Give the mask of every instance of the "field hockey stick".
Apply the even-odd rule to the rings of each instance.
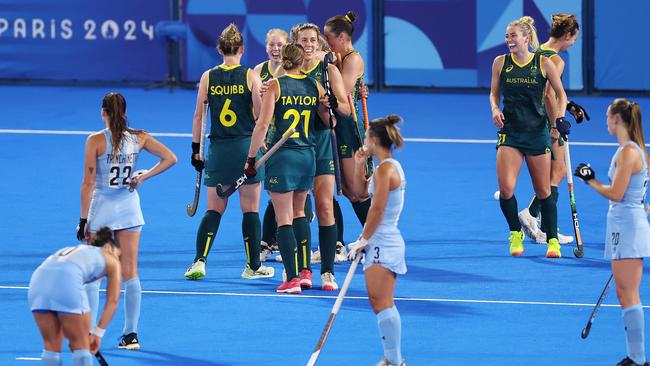
[[[334,116],[334,111],[330,106],[328,109],[330,136],[330,143],[332,151],[335,177],[335,182],[337,195],[342,195],[341,175],[340,160],[339,161],[338,146],[333,122]],[[330,83],[329,78],[328,66],[333,62],[333,56],[331,52],[327,52],[324,57],[324,72],[323,74],[325,82],[325,89],[328,99],[333,93]]]
[[[585,340],[588,336],[597,312],[603,301],[610,287],[613,277],[613,273],[609,278],[596,304],[585,327],[581,333],[581,338]]]
[[[203,103],[202,108],[201,127],[199,145],[200,143],[199,154],[201,159],[205,162],[204,150],[205,142],[206,124],[208,108],[208,102],[206,99]],[[186,210],[187,214],[191,217],[195,215],[198,205],[200,194],[202,175],[202,170],[197,173],[197,177],[195,187],[195,191],[193,203],[187,205]]]
[[[353,276],[362,254],[358,253],[354,260],[351,264],[342,286],[336,300],[320,338],[306,366],[311,366],[315,365],[329,333],[333,325],[335,318],[342,303]]]
[[[367,97],[362,95],[361,98],[363,115],[364,123],[364,128],[367,130],[369,127],[369,118],[367,104]],[[360,88],[363,89],[365,88],[365,84],[363,80],[361,80],[360,83]]]
[[[582,243],[580,228],[577,211],[576,203],[575,199],[573,179],[572,172],[573,172],[571,164],[570,152],[568,136],[565,141],[565,152],[564,156],[566,168],[567,180],[572,218],[573,227],[576,238],[576,247],[573,252],[576,258],[582,258],[584,255],[584,249]]]
[[[255,170],[259,169],[264,163],[267,160],[285,143],[296,130],[295,128],[290,129],[292,130],[287,130],[283,135],[281,139],[258,160],[255,164]],[[224,190],[223,186],[220,184],[217,185],[216,190],[219,197],[223,198],[227,198],[240,188],[248,179],[248,175],[244,174],[237,179],[234,183],[230,185],[228,189]]]
[[[107,362],[103,356],[100,352],[99,350],[98,350],[95,355],[95,356],[97,360],[100,365],[101,366],[109,366]]]
[[[353,109],[353,119],[355,127],[356,136],[359,143],[360,149],[363,148],[363,143],[359,129],[358,124],[358,118],[356,113],[355,108],[352,103],[353,103],[351,94],[347,94],[348,101],[351,105]],[[369,155],[366,160],[365,173],[365,177],[367,181],[372,175],[373,169],[374,169],[372,157]]]

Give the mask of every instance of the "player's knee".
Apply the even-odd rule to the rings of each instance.
[[[499,190],[499,197],[506,200],[511,198],[514,194],[514,189],[513,189],[509,187],[500,187]]]
[[[551,195],[550,186],[550,185],[547,187],[535,187],[535,192],[537,197],[541,199],[545,199],[549,197]]]

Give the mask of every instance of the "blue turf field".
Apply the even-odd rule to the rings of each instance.
[[[496,188],[494,143],[495,129],[491,124],[487,95],[375,93],[368,99],[371,118],[394,112],[404,117],[403,135],[428,141],[409,141],[398,155],[407,174],[407,199],[400,226],[407,243],[408,274],[398,279],[397,304],[403,323],[403,353],[410,365],[501,365],[515,362],[530,365],[610,365],[625,357],[623,325],[618,306],[602,307],[588,340],[581,340],[579,335],[609,274],[609,263],[601,259],[607,202],[577,181],[576,194],[585,248],[585,258],[574,259],[571,246],[563,246],[564,259],[544,259],[545,247],[528,241],[524,255],[518,259],[508,256],[507,226],[493,195]],[[143,91],[139,89],[117,89],[126,96],[131,125],[153,132],[185,135],[158,137],[179,156],[179,163],[168,172],[145,183],[140,191],[146,223],[141,241],[140,275],[144,292],[139,334],[142,348],[139,352],[116,350],[117,339],[121,332],[123,319],[121,307],[104,337],[103,353],[111,365],[304,365],[316,344],[335,298],[334,294],[311,289],[298,296],[278,296],[274,291],[280,280],[281,263],[273,264],[278,274],[273,280],[247,281],[239,277],[246,260],[240,236],[241,215],[236,194],[223,220],[209,259],[207,278],[197,282],[185,281],[183,273],[193,258],[195,234],[205,203],[205,191],[196,217],[188,218],[184,207],[192,199],[195,174],[189,163],[190,129],[196,94],[189,92]],[[0,306],[3,310],[0,365],[34,365],[39,362],[20,358],[40,358],[41,341],[27,305],[27,285],[32,271],[45,257],[61,246],[75,244],[74,230],[79,216],[79,186],[83,165],[85,134],[68,131],[95,131],[103,127],[99,114],[102,97],[109,89],[60,87],[4,87],[0,87],[0,161],[4,173],[0,185],[3,209],[0,242]],[[359,268],[321,356],[319,365],[372,365],[382,356],[375,319],[367,302],[363,275]],[[573,128],[572,163],[590,161],[600,179],[604,177],[615,146],[594,146],[593,142],[615,142],[606,132],[604,116],[610,97],[578,97],[593,119]],[[567,189],[562,183],[558,207],[560,228],[564,234],[572,234]],[[347,241],[355,239],[361,229],[347,201],[342,198]],[[527,204],[533,191],[525,168],[516,191],[520,207]],[[348,264],[336,265],[338,282],[342,284]],[[650,305],[650,285],[642,283],[642,298]],[[646,113],[650,113],[650,99],[637,99]],[[140,169],[150,166],[153,161],[149,155],[140,161]],[[617,304],[613,289],[604,303]],[[68,134],[37,133],[41,130],[64,131]],[[70,364],[70,354],[64,353],[64,364]]]

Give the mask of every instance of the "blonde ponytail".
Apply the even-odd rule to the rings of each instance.
[[[534,19],[529,16],[524,16],[519,19],[511,22],[508,26],[518,26],[521,30],[524,36],[528,39],[530,48],[532,52],[536,52],[539,48],[539,41],[535,25]]]

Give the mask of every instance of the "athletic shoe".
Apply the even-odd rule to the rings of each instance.
[[[205,268],[206,264],[204,260],[200,259],[199,259],[190,266],[184,274],[185,278],[193,280],[197,280],[202,278],[206,275],[206,271]]]
[[[299,278],[300,286],[307,289],[312,288],[312,273],[310,270],[304,269],[300,272]]]
[[[333,274],[329,272],[324,272],[326,273],[321,274],[322,288],[322,290],[329,291],[334,291],[338,290],[338,286],[336,282],[335,278]]]
[[[636,363],[631,359],[628,356],[614,366],[648,366],[649,364],[650,363],[646,362],[642,365]]]
[[[546,258],[561,258],[560,244],[559,243],[557,239],[553,238],[551,238],[548,243],[547,249]]]
[[[272,254],[272,250],[270,246],[264,241],[261,241],[260,244],[261,244],[260,257],[260,262],[265,262],[270,255]]]
[[[320,250],[317,250],[311,253],[311,263],[314,264],[319,264],[321,263],[321,259]]]
[[[302,290],[301,289],[300,279],[296,277],[289,281],[284,281],[276,290],[276,292],[283,293],[296,294],[300,294]]]
[[[524,251],[523,241],[524,237],[524,232],[520,230],[521,231],[510,231],[510,235],[509,239],[510,245],[509,249],[511,256],[517,256],[521,255]]]
[[[348,261],[347,255],[348,256],[345,246],[342,242],[338,241],[337,240],[336,246],[335,263],[344,262]]]
[[[242,278],[247,279],[273,278],[274,274],[274,267],[260,265],[260,267],[256,270],[252,270],[247,264],[241,276]]]
[[[523,231],[527,236],[533,240],[535,240],[539,229],[537,219],[530,214],[528,208],[524,208],[523,210],[518,213],[518,218],[522,226]]]
[[[381,357],[383,358],[375,365],[378,366],[395,366],[397,365],[390,363],[385,357]],[[406,361],[404,358],[400,366],[406,366]]]
[[[557,236],[558,240],[558,242],[562,245],[569,244],[573,242],[574,241],[574,237],[572,236],[560,234],[558,230]],[[545,234],[542,230],[538,231],[535,240],[538,244],[545,244],[547,243],[547,239],[546,232]]]
[[[123,335],[120,340],[118,344],[118,348],[122,349],[133,350],[139,350],[140,348],[139,342],[136,333],[128,333],[130,334]]]

